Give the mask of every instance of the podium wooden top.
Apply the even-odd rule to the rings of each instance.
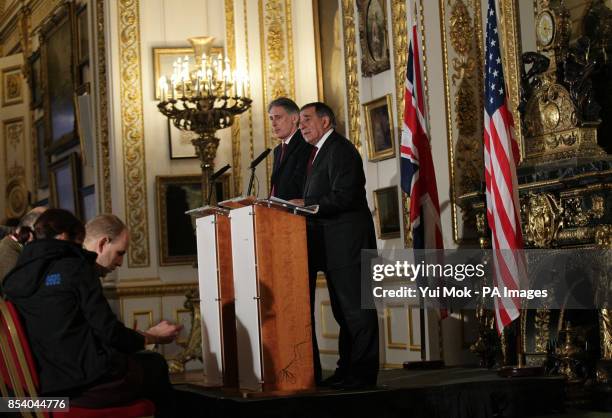
[[[236,209],[248,206],[258,205],[265,206],[297,214],[308,214],[313,215],[318,212],[318,205],[304,207],[295,205],[288,201],[287,201],[273,197],[266,199],[258,199],[253,196],[241,196],[235,198],[220,202],[219,206],[225,209]]]

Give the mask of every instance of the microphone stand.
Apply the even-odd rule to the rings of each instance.
[[[210,206],[211,203],[211,199],[216,182],[216,179],[213,180],[212,177],[214,176],[210,176],[209,181],[209,191],[208,195],[207,202]]]
[[[251,173],[249,183],[247,194],[247,196],[251,196],[252,191],[253,187],[254,180],[255,174],[255,167],[252,167],[251,169]]]

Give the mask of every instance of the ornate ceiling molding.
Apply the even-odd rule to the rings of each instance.
[[[131,244],[128,250],[128,267],[148,267],[150,263],[147,202],[145,154],[142,91],[140,38],[139,25],[139,0],[119,0],[118,4],[119,22],[119,35],[121,118],[123,153],[125,199],[125,219],[131,235]]]

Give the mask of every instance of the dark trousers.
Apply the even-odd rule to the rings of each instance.
[[[360,263],[345,267],[325,272],[333,316],[340,326],[339,341],[339,358],[336,372],[346,377],[352,377],[362,380],[368,384],[375,385],[379,367],[379,344],[378,319],[375,309],[361,309]],[[320,377],[321,373],[321,368],[315,332],[314,311],[314,298],[316,286],[316,268],[313,264],[310,269],[310,282],[314,361],[315,365],[315,378]]]
[[[169,379],[167,362],[161,354],[150,351],[143,351],[128,355],[119,355],[114,358],[112,367],[108,374],[94,384],[79,391],[70,397],[70,405],[89,408],[103,408],[124,405],[138,399],[146,398],[154,402],[156,410],[156,417],[173,417],[175,408],[174,401],[174,392]]]

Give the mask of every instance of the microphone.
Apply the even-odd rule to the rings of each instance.
[[[223,167],[217,171],[212,174],[209,181],[209,192],[208,196],[207,203],[210,204],[211,199],[214,187],[215,187],[215,180],[225,173],[225,172],[229,170],[231,166],[228,163],[227,165]]]
[[[217,179],[218,178],[231,168],[232,167],[228,164],[226,165],[215,172],[210,178],[210,180],[211,182]]]
[[[266,148],[256,159],[254,159],[249,167],[251,170],[255,169],[258,164],[264,159],[268,156],[267,155],[271,152],[271,149],[270,148]]]

